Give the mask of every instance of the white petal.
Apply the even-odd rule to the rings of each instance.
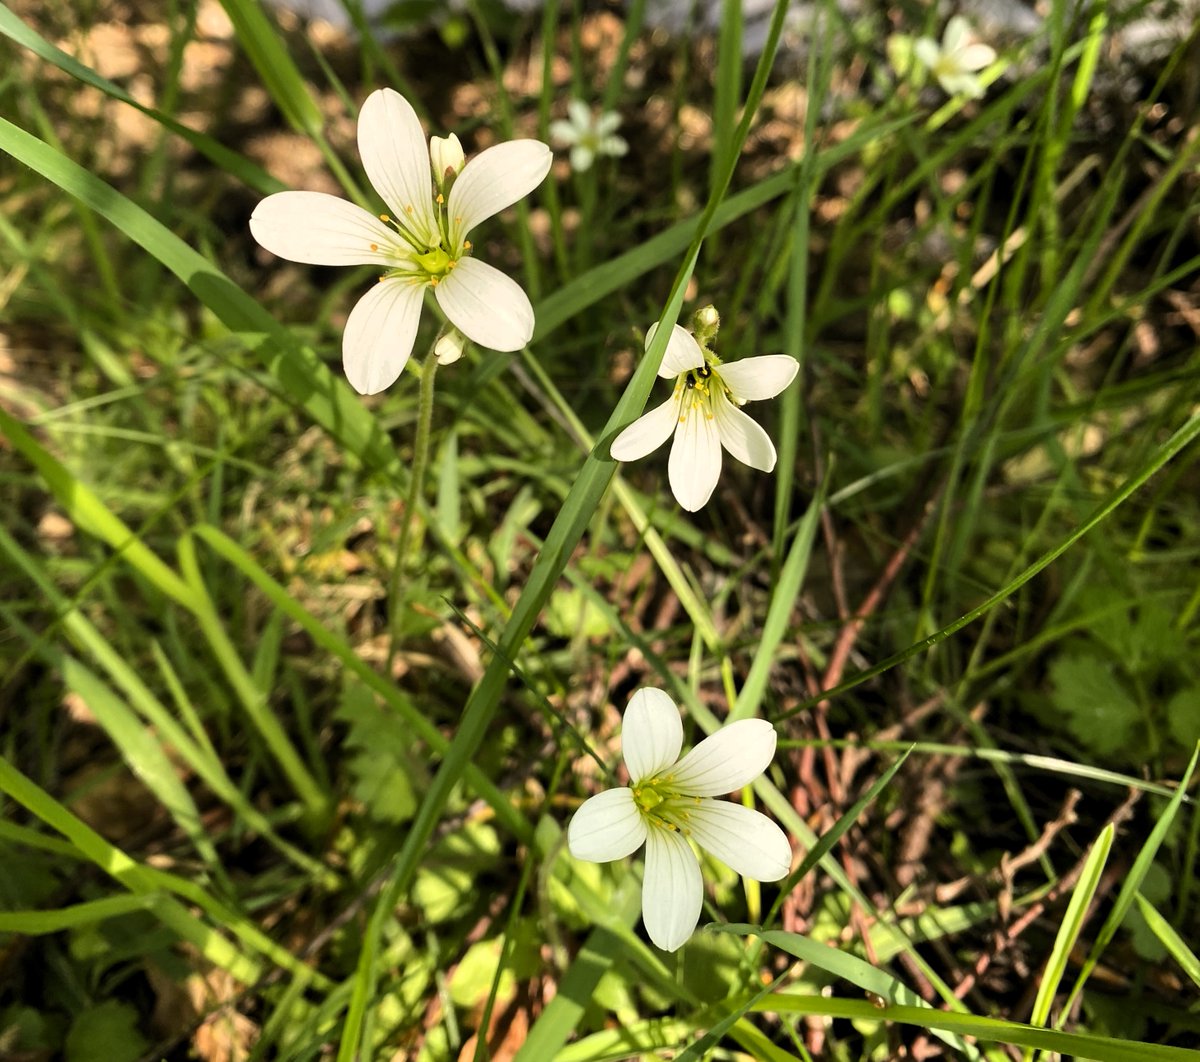
[[[683,735],[682,725],[677,707],[666,693],[656,688],[640,688],[633,694],[623,717],[622,740],[623,755],[632,782],[636,783],[645,778],[651,778],[675,763],[681,750]]]
[[[667,401],[646,413],[626,427],[613,441],[610,448],[610,454],[614,460],[622,461],[636,460],[646,456],[664,443],[676,429],[678,422],[679,396],[674,394]]]
[[[980,99],[984,94],[984,88],[975,74],[968,73],[940,74],[938,81],[944,91],[950,96],[965,96],[972,99]]]
[[[619,128],[622,123],[622,116],[616,112],[606,112],[599,117],[596,123],[595,128],[596,135],[602,139],[611,135]]]
[[[667,952],[677,951],[692,934],[699,919],[703,898],[702,882],[698,862],[687,841],[677,833],[661,829],[647,830],[645,869],[643,883],[643,918],[648,935],[655,945]]]
[[[569,158],[572,170],[577,173],[585,172],[591,167],[594,160],[595,154],[592,148],[583,144],[577,144],[571,149]]]
[[[564,120],[557,120],[549,124],[548,133],[553,141],[563,146],[572,146],[579,138],[579,133],[571,123]]]
[[[996,58],[996,51],[986,44],[976,43],[966,47],[959,58],[959,68],[964,71],[978,71],[990,65]]]
[[[534,312],[527,296],[518,284],[502,272],[474,258],[465,257],[458,260],[457,267],[434,288],[437,301],[451,322],[471,340],[486,348],[498,351],[515,351],[525,346],[532,336],[534,327]]]
[[[774,822],[759,812],[728,801],[702,800],[700,804],[690,810],[689,826],[692,839],[740,875],[760,881],[776,881],[786,876],[790,870],[792,851],[786,836]]]
[[[713,407],[717,428],[722,445],[737,459],[747,465],[765,472],[773,471],[776,461],[776,451],[768,435],[761,426],[726,398],[722,392],[713,396]]]
[[[720,796],[747,785],[765,771],[776,750],[776,734],[773,725],[764,719],[747,719],[728,724],[695,746],[670,773],[672,788],[685,795],[707,797]]]
[[[385,88],[373,92],[364,103],[360,113],[357,133],[360,156],[371,184],[390,209],[394,218],[412,232],[423,242],[432,246],[436,239],[430,159],[423,130],[413,108],[398,92]]]
[[[704,506],[711,496],[719,477],[722,462],[721,447],[715,421],[709,414],[706,405],[688,405],[689,394],[685,390],[681,397],[681,420],[676,430],[668,464],[669,482],[675,498],[685,510],[695,512]]]
[[[752,357],[722,364],[715,370],[739,402],[755,401],[773,398],[784,390],[798,374],[799,364],[795,358],[783,354]]]
[[[481,222],[526,196],[542,182],[549,171],[553,158],[550,148],[540,141],[529,139],[501,143],[487,149],[470,160],[457,178],[449,196],[448,213],[451,224],[451,240],[458,248],[468,232]]]
[[[970,27],[965,18],[956,15],[949,20],[945,28],[942,43],[942,50],[946,53],[954,53],[960,51],[968,42],[970,35]]]
[[[424,285],[401,279],[390,279],[379,282],[360,299],[349,315],[343,338],[343,364],[349,382],[360,394],[375,394],[387,388],[398,378],[411,354],[419,322]]]
[[[916,56],[925,66],[931,70],[937,66],[941,56],[941,50],[937,42],[927,37],[923,37],[916,40],[913,45],[913,49]]]
[[[597,150],[602,154],[614,157],[621,157],[627,154],[629,149],[628,144],[623,137],[613,135],[609,135],[600,140]]]
[[[693,335],[677,323],[674,327],[658,372],[659,377],[674,378],[692,369],[698,369],[705,364],[704,355]],[[657,331],[658,322],[654,322],[647,331],[645,346],[648,349]]]
[[[367,211],[348,201],[328,194],[308,191],[288,191],[270,195],[259,203],[253,212],[249,223],[252,234],[258,243],[273,253],[290,261],[318,265],[397,264],[397,259],[408,259],[407,251],[395,231]]]
[[[591,128],[591,111],[587,104],[577,99],[571,99],[567,105],[567,109],[570,121],[574,127],[584,133]]]
[[[606,862],[622,858],[634,852],[646,839],[646,826],[628,788],[623,787],[604,791],[586,800],[575,813],[568,826],[567,837],[569,850],[575,858],[596,862]]]

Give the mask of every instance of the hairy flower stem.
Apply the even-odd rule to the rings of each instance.
[[[399,646],[403,610],[400,590],[410,548],[420,549],[423,527],[413,542],[413,528],[422,493],[431,440],[435,375],[439,362],[431,351],[426,357],[421,370],[416,431],[409,492],[402,518],[388,594],[389,610],[389,648],[385,673],[390,676],[395,655]]]

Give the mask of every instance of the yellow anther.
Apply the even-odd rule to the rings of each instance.
[[[372,243],[371,245],[370,243],[370,248],[373,252],[378,250],[378,245],[374,243]]]
[[[432,287],[436,287],[439,282],[439,278],[435,277],[431,277],[429,282]]]
[[[405,206],[405,212],[410,215],[414,213],[414,208],[411,204]]]
[[[463,246],[464,251],[469,251],[472,249],[472,245],[470,241],[464,241]]]
[[[440,205],[444,204],[445,200],[443,194],[439,192],[435,197],[435,201]]]
[[[390,215],[385,214],[380,214],[379,216],[380,220],[386,223],[391,221]]]

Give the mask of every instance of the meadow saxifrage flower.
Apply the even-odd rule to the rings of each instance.
[[[622,859],[646,844],[642,899],[643,919],[649,938],[664,951],[677,951],[694,932],[702,908],[703,888],[698,859],[690,842],[695,842],[744,877],[762,881],[776,881],[789,874],[792,852],[785,833],[765,815],[736,803],[712,799],[746,786],[766,770],[774,754],[777,738],[772,724],[762,719],[745,719],[726,725],[680,758],[683,734],[679,712],[667,694],[651,687],[636,690],[623,717],[622,746],[631,785],[602,792],[584,801],[571,820],[566,834],[573,857],[598,863]]]
[[[425,288],[431,288],[447,320],[465,336],[485,348],[501,351],[519,350],[533,337],[534,313],[526,293],[507,275],[473,257],[468,235],[475,226],[529,194],[546,177],[553,159],[548,145],[534,139],[498,143],[466,161],[458,137],[434,138],[427,149],[421,124],[409,102],[392,89],[373,91],[362,107],[356,136],[366,176],[391,213],[375,215],[346,200],[319,192],[287,191],[270,195],[256,206],[249,223],[253,236],[265,249],[294,262],[321,265],[374,265],[384,269],[377,284],[361,298],[350,313],[343,338],[343,362],[349,382],[359,393],[374,394],[388,387],[402,372],[415,342]]]
[[[996,52],[991,46],[973,41],[969,23],[962,16],[954,16],[947,22],[941,44],[927,37],[918,38],[913,45],[914,54],[933,73],[948,96],[962,95],[975,99],[981,98],[985,92],[977,73],[996,60]]]
[[[722,446],[741,462],[762,471],[773,471],[777,453],[765,431],[739,408],[747,402],[775,397],[789,385],[798,372],[798,361],[789,355],[765,355],[725,364],[684,328],[675,325],[659,370],[659,377],[676,379],[673,396],[629,425],[614,439],[609,453],[618,462],[643,458],[674,436],[668,465],[669,481],[673,494],[684,509],[695,512],[705,505],[715,488],[722,465]],[[720,322],[713,307],[706,307],[696,315],[697,334],[705,344],[715,333]],[[648,347],[656,331],[652,326],[645,339]]]
[[[589,107],[580,100],[574,99],[567,104],[568,120],[555,120],[549,127],[549,134],[557,144],[570,148],[570,165],[575,172],[583,172],[590,168],[597,156],[622,157],[628,152],[628,143],[615,133],[621,124],[621,118],[616,112],[605,112],[594,118]]]

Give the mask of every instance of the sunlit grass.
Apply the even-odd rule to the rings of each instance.
[[[1150,63],[1108,47],[1134,14],[1054,6],[1039,32],[990,36],[999,56],[979,101],[947,97],[930,78],[896,74],[894,33],[940,39],[943,26],[880,8],[851,23],[830,3],[813,25],[746,23],[739,3],[685,35],[646,25],[646,4],[614,12],[553,2],[525,17],[482,2],[453,17],[414,8],[415,32],[394,40],[342,37],[241,0],[140,14],[125,34],[108,8],[0,9],[3,44],[0,276],[0,595],[5,699],[0,939],[20,975],[0,1004],[0,1051],[80,1054],[101,1043],[107,1057],[604,1059],[670,1049],[676,1057],[891,1058],[910,1048],[998,1060],[1017,1048],[1113,1060],[1190,1057],[1199,819],[1184,792],[1200,730],[1196,653],[1197,151],[1185,104],[1188,42]],[[513,355],[477,349],[437,373],[427,463],[418,457],[420,369],[440,325],[428,306],[408,371],[382,396],[354,395],[339,361],[345,316],[374,273],[293,266],[257,250],[245,222],[261,198],[286,186],[336,192],[376,209],[354,147],[355,106],[381,85],[405,93],[432,132],[456,131],[472,151],[511,137],[546,138],[571,99],[620,116],[630,151],[573,173],[563,150],[540,191],[479,231],[480,256],[519,278],[537,313],[532,344]],[[675,955],[655,950],[640,927],[640,860],[594,865],[570,857],[563,830],[582,800],[621,779],[618,722],[634,688],[660,687],[682,706],[689,745],[733,717],[773,721],[781,751],[743,800],[777,820],[797,847],[796,871],[779,886],[745,881],[708,859],[702,929]],[[656,376],[667,327],[710,302],[720,310],[722,359],[786,352],[801,362],[800,380],[775,401],[751,405],[780,455],[770,476],[727,459],[711,503],[690,515],[670,495],[665,453],[618,467],[607,452],[617,433],[668,392]]]

